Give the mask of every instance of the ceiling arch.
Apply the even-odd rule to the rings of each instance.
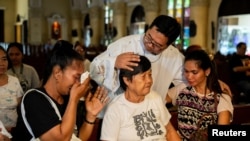
[[[235,15],[246,14],[250,14],[250,7],[249,0],[222,0],[222,1],[219,8],[218,17],[224,16]]]

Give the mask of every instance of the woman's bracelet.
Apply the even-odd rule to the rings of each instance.
[[[89,124],[95,124],[95,121],[91,122],[89,121],[85,118],[84,117],[84,121]]]

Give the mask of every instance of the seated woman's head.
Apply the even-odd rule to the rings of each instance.
[[[9,44],[7,49],[7,53],[10,60],[11,61],[9,65],[11,65],[8,67],[17,66],[18,66],[22,64],[23,58],[24,57],[23,50],[23,45],[21,43],[15,42],[13,42]]]
[[[196,50],[202,50],[202,47],[199,45],[193,44],[195,45],[190,45],[186,50],[185,52],[185,56],[189,53]]]
[[[150,62],[145,56],[140,56],[140,62],[138,62],[138,66],[131,67],[133,68],[133,71],[122,69],[120,71],[119,78],[120,84],[122,88],[124,91],[128,91],[128,90],[141,95],[145,95],[149,92],[153,82],[152,77],[151,63]]]
[[[78,43],[74,45],[73,49],[78,52],[78,53],[84,57],[85,57],[86,50],[84,46],[80,43]]]
[[[213,63],[210,59],[209,55],[203,50],[194,50],[186,55],[185,57],[184,64],[184,75],[186,79],[190,85],[195,87],[202,84],[202,83],[207,85],[206,86],[208,89],[218,93],[221,93],[221,90],[218,82],[218,78],[217,73],[215,67]]]
[[[81,55],[79,54],[74,50],[72,48],[73,45],[67,41],[63,40],[58,40],[60,41],[57,41],[46,63],[43,81],[43,85],[45,85],[50,78],[51,76],[51,78],[58,77],[54,79],[59,83],[56,84],[63,83],[59,86],[62,86],[61,90],[62,89],[66,89],[65,93],[69,92],[66,90],[69,90],[75,82],[76,81],[80,81],[80,76],[83,71],[84,71],[82,62],[83,60]]]

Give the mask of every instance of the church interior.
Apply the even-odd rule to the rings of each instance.
[[[237,35],[237,42],[242,41],[247,42],[247,50],[246,54],[250,55],[250,25],[248,21],[250,17],[250,8],[247,0],[173,0],[0,0],[0,45],[7,49],[9,42],[18,42],[23,44],[25,57],[22,61],[35,67],[41,79],[43,72],[43,65],[49,50],[45,45],[53,45],[56,41],[61,39],[69,41],[73,44],[80,42],[86,49],[86,57],[91,61],[106,49],[109,44],[124,36],[135,34],[144,34],[150,24],[156,16],[163,14],[176,18],[181,25],[182,29],[181,34],[173,44],[181,51],[185,51],[190,45],[198,45],[208,52],[215,61],[217,66],[218,75],[220,79],[228,84],[233,94],[234,115],[232,124],[250,124],[250,118],[244,115],[250,112],[250,105],[244,101],[244,97],[240,91],[235,86],[228,71],[224,71],[228,69],[228,59],[231,54],[235,52],[236,40]],[[96,140],[100,133],[101,122],[95,126],[93,134],[90,140],[92,141]],[[177,113],[175,108],[170,107],[173,119],[171,119],[176,128],[177,125],[176,120]],[[240,5],[238,1],[241,1]]]

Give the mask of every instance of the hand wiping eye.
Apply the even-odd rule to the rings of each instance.
[[[81,74],[80,83],[82,83],[88,78],[89,74],[89,72],[87,71]]]

